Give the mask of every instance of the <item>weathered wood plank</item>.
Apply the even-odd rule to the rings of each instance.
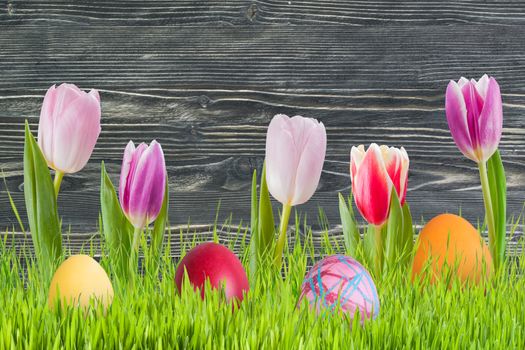
[[[333,99],[349,104],[348,98],[356,95],[362,100],[383,100],[388,106],[353,106],[354,108],[375,111],[399,109],[398,103],[408,103],[406,110],[423,106],[426,111],[441,95],[448,80],[461,75],[476,76],[483,72],[489,72],[501,81],[507,93],[523,93],[525,86],[523,63],[524,26],[502,27],[474,26],[424,26],[404,27],[382,26],[355,28],[341,26],[303,27],[257,26],[234,28],[212,27],[118,27],[67,25],[57,26],[41,25],[3,27],[0,35],[2,80],[0,84],[2,95],[17,94],[42,94],[44,88],[54,82],[73,81],[87,87],[164,97],[180,94],[184,97],[199,91],[195,102],[205,107],[215,103],[226,103],[221,98],[231,90],[242,90],[238,99],[251,100],[268,96],[274,104],[296,108],[301,106],[288,103],[288,95],[307,93],[299,100],[304,103],[310,91],[313,98],[325,103],[321,109],[333,109],[326,103]],[[390,91],[400,91],[401,100],[391,99]],[[213,96],[204,95],[211,90]]]
[[[525,92],[525,26],[502,27],[446,25],[399,27],[395,26],[354,28],[349,26],[297,27],[256,26],[231,28],[218,26],[187,27],[91,26],[68,24],[59,26],[38,24],[3,26],[0,31],[0,165],[16,204],[23,212],[22,179],[23,122],[26,117],[35,131],[42,96],[50,84],[64,81],[73,82],[84,88],[99,87],[103,103],[103,130],[92,159],[84,171],[64,179],[59,211],[74,234],[96,232],[100,161],[105,160],[113,180],[117,180],[123,148],[129,139],[148,142],[155,137],[163,144],[169,171],[172,199],[170,215],[174,224],[208,224],[214,221],[217,203],[221,200],[220,222],[232,212],[234,223],[249,219],[249,185],[253,169],[260,168],[264,155],[265,128],[274,113],[300,114],[319,118],[326,124],[328,135],[327,159],[318,192],[308,204],[301,207],[315,227],[318,207],[323,207],[331,224],[338,224],[337,192],[348,193],[350,182],[348,172],[349,149],[354,144],[375,142],[406,147],[411,159],[409,199],[416,218],[428,219],[442,211],[459,212],[474,222],[482,216],[482,203],[475,165],[461,156],[449,135],[443,109],[443,93],[448,80],[462,75],[477,76],[487,72],[497,77],[504,94],[505,131],[501,146],[509,181],[509,212],[519,214],[525,199],[525,120],[523,116]],[[15,225],[3,182],[0,186],[0,227]]]
[[[259,24],[289,24],[298,25],[341,24],[351,26],[392,24],[410,26],[417,24],[454,24],[523,25],[525,21],[525,4],[518,1],[457,1],[453,0],[441,1],[370,1],[324,0],[320,1],[238,0],[223,1],[219,0],[193,1],[184,0],[172,1],[155,1],[153,5],[142,1],[110,2],[101,0],[85,2],[57,1],[35,1],[3,0],[0,9],[0,25],[8,25],[41,22],[56,24],[68,23],[105,25],[109,26],[120,25],[148,26],[152,25],[211,24],[234,25]]]

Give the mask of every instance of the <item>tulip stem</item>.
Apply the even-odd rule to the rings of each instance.
[[[499,267],[498,255],[496,251],[497,247],[496,246],[494,215],[488,177],[486,165],[486,162],[483,161],[478,163],[480,178],[484,200],[485,211],[488,231],[489,242],[489,246],[490,250],[493,260],[495,269]]]
[[[382,226],[378,226],[374,225],[374,236],[375,254],[374,265],[376,274],[376,278],[380,278],[379,277],[382,271],[383,261],[383,245]]]
[[[55,198],[57,200],[60,189],[60,187],[61,183],[64,176],[64,172],[57,170],[55,172],[54,182]]]
[[[132,242],[130,254],[129,266],[131,275],[132,274],[133,276],[135,272],[136,263],[135,261],[138,255],[139,245],[139,239],[141,235],[142,229],[140,228],[135,227]]]
[[[289,204],[284,204],[280,223],[279,234],[277,241],[274,259],[275,266],[280,269],[282,265],[282,259],[283,251],[286,240],[287,232],[287,228],[290,216],[292,206]]]

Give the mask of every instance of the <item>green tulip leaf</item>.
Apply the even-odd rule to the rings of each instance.
[[[487,163],[487,169],[492,206],[494,215],[495,231],[495,244],[494,251],[496,256],[494,258],[496,267],[502,264],[505,258],[506,238],[506,189],[506,180],[504,168],[499,150],[497,150],[489,159]]]
[[[359,231],[353,213],[351,206],[351,202],[349,200],[349,204],[347,207],[346,201],[340,192],[338,195],[339,199],[339,211],[341,220],[346,251],[353,257],[357,257],[357,252],[360,239]]]
[[[375,243],[376,239],[375,235],[376,233],[374,225],[369,224],[366,229],[364,234],[363,245],[364,260],[365,260],[367,265],[371,267],[375,266],[376,254],[377,256],[375,249],[376,245]]]
[[[25,126],[24,163],[24,194],[27,213],[32,239],[34,244],[36,257],[45,279],[50,278],[55,266],[59,261],[62,255],[62,248],[61,225],[58,215],[54,186],[47,163],[38,145],[29,128],[27,120]]]
[[[115,189],[106,171],[104,162],[101,163],[101,187],[100,192],[101,210],[102,226],[101,230],[109,251],[110,261],[114,271],[118,278],[126,279],[129,272],[128,262],[129,263],[131,243],[133,232],[133,227],[124,214],[120,206],[118,198],[116,194]]]
[[[401,248],[405,241],[405,234],[403,228],[403,211],[395,188],[392,188],[392,192],[390,206],[390,211],[387,223],[386,234],[385,257],[385,262],[390,269],[393,265],[400,256]]]
[[[266,180],[266,169],[264,164],[261,179],[259,202],[259,213],[257,222],[258,234],[257,241],[258,247],[257,249],[260,256],[269,252],[275,239],[275,225],[272,206]]]
[[[413,251],[414,243],[414,233],[413,222],[411,213],[410,208],[406,201],[402,207],[403,217],[403,238],[404,236],[403,245],[401,246],[403,257],[403,262],[407,265],[410,261],[411,255]]]

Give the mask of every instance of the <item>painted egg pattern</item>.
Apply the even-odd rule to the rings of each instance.
[[[362,320],[366,318],[376,318],[379,312],[380,305],[376,287],[368,271],[359,263],[354,259],[350,257],[342,255],[333,255],[323,259],[313,266],[306,276],[301,288],[300,303],[304,297],[308,300],[310,307],[319,312],[323,309],[334,310],[338,305],[353,318],[356,311],[358,309]]]

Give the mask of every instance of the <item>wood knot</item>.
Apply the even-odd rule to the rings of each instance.
[[[258,9],[256,4],[254,3],[252,3],[248,8],[246,12],[246,15],[247,19],[251,22],[253,22],[257,15],[257,13]]]
[[[202,95],[198,97],[198,102],[202,108],[207,108],[211,101],[211,100],[208,96],[204,95]]]
[[[258,175],[261,173],[263,160],[257,157],[241,157],[236,159],[235,158],[233,169],[235,169],[235,174],[237,178],[245,180],[250,180],[253,174],[253,170],[257,170]]]
[[[8,1],[7,4],[7,9],[6,7],[7,13],[10,16],[14,15],[15,11],[13,3],[10,1]]]

